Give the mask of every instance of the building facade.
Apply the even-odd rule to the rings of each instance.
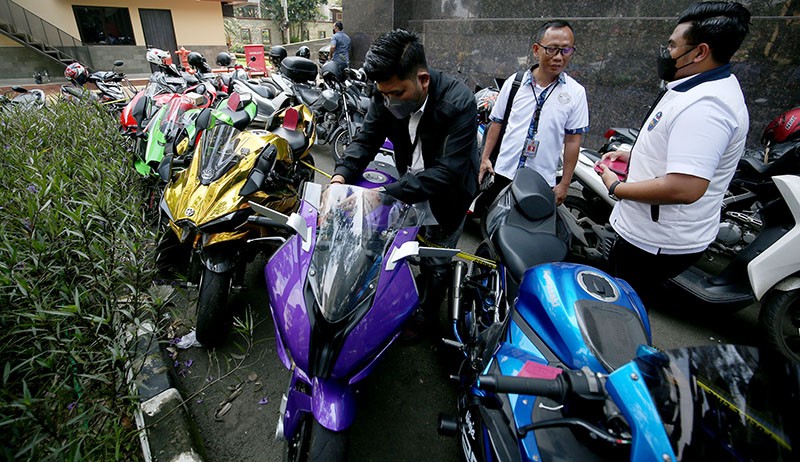
[[[150,67],[145,58],[146,49],[151,46],[170,51],[175,62],[179,62],[175,52],[181,48],[202,53],[212,62],[217,53],[226,49],[223,21],[223,10],[230,7],[230,0],[82,0],[3,0],[0,4],[0,55],[0,78],[23,78],[46,69],[50,75],[61,75],[65,65],[34,49],[41,45],[52,46],[64,52],[68,59],[72,58],[94,69],[109,69],[115,60],[125,61],[123,69],[128,74],[150,72]],[[32,47],[23,42],[33,43]]]

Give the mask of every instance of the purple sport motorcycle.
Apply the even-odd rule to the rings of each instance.
[[[424,216],[416,209],[376,190],[354,185],[331,184],[324,189],[318,184],[306,183],[300,210],[289,217],[251,203],[258,215],[250,217],[250,221],[265,226],[284,226],[295,232],[271,257],[265,269],[271,312],[275,326],[278,355],[292,375],[282,400],[276,438],[287,440],[287,461],[346,460],[347,441],[346,432],[356,415],[355,386],[370,374],[378,360],[398,336],[405,321],[419,304],[419,296],[409,261],[412,257],[454,255],[458,250],[421,247],[415,239]],[[373,164],[359,184],[371,186],[393,180],[390,175],[379,179]]]

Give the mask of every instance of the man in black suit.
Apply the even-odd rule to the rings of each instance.
[[[476,144],[476,106],[472,92],[464,83],[428,67],[422,43],[414,33],[399,29],[380,36],[371,46],[365,58],[364,70],[369,78],[376,82],[378,92],[373,98],[361,129],[336,166],[331,183],[343,183],[355,180],[375,156],[387,137],[394,145],[396,165],[401,176],[398,182],[383,187],[385,193],[429,212],[420,233],[428,241],[444,247],[455,247],[461,234],[467,211],[476,194],[479,159]],[[407,340],[413,339],[438,318],[438,309],[445,296],[449,281],[449,258],[424,258],[420,267],[420,308],[407,326],[404,336]]]

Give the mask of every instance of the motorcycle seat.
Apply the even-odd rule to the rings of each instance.
[[[739,177],[752,180],[764,181],[771,182],[771,177],[782,174],[796,174],[797,157],[800,153],[800,141],[791,141],[777,144],[771,147],[768,158],[768,162],[764,163],[763,158],[763,151],[746,151],[738,163]]]
[[[290,108],[285,111],[283,122],[281,126],[273,130],[272,133],[286,140],[292,150],[293,154],[299,154],[306,149],[308,140],[304,133],[297,129],[298,115],[297,110]]]
[[[498,228],[492,237],[492,241],[499,254],[500,259],[504,264],[515,281],[521,281],[526,270],[532,267],[543,263],[563,261],[567,254],[567,244],[555,234],[544,232],[533,232],[517,226],[505,225]]]
[[[594,162],[596,162],[602,158],[602,155],[597,151],[591,149],[585,148],[581,148],[580,153],[585,155],[589,158]]]
[[[532,169],[527,168],[523,168],[518,170],[514,180],[511,186],[511,191],[517,205],[516,207],[523,217],[532,221],[538,221],[548,217],[555,213],[555,198],[551,188],[543,177],[537,172]]]
[[[235,85],[244,85],[259,96],[263,98],[269,99],[273,99],[276,95],[272,89],[264,85],[254,84],[251,82],[241,80],[237,80]]]
[[[295,89],[298,97],[304,104],[310,107],[314,106],[316,102],[320,97],[322,93],[319,89],[315,88],[305,85],[296,85]]]

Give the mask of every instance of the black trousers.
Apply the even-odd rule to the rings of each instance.
[[[609,265],[611,274],[628,282],[639,295],[648,311],[653,306],[664,306],[670,301],[664,297],[663,284],[669,279],[678,275],[691,266],[699,259],[703,252],[688,254],[651,254],[639,248],[619,236],[614,244],[609,257]]]
[[[418,314],[423,316],[431,325],[436,325],[439,318],[440,308],[447,294],[447,291],[451,284],[451,278],[450,267],[451,257],[422,257],[420,261],[418,284],[420,292],[420,303]],[[464,221],[453,231],[445,231],[439,225],[429,226],[423,226],[420,231],[420,235],[433,245],[448,248],[456,248],[463,231]]]

